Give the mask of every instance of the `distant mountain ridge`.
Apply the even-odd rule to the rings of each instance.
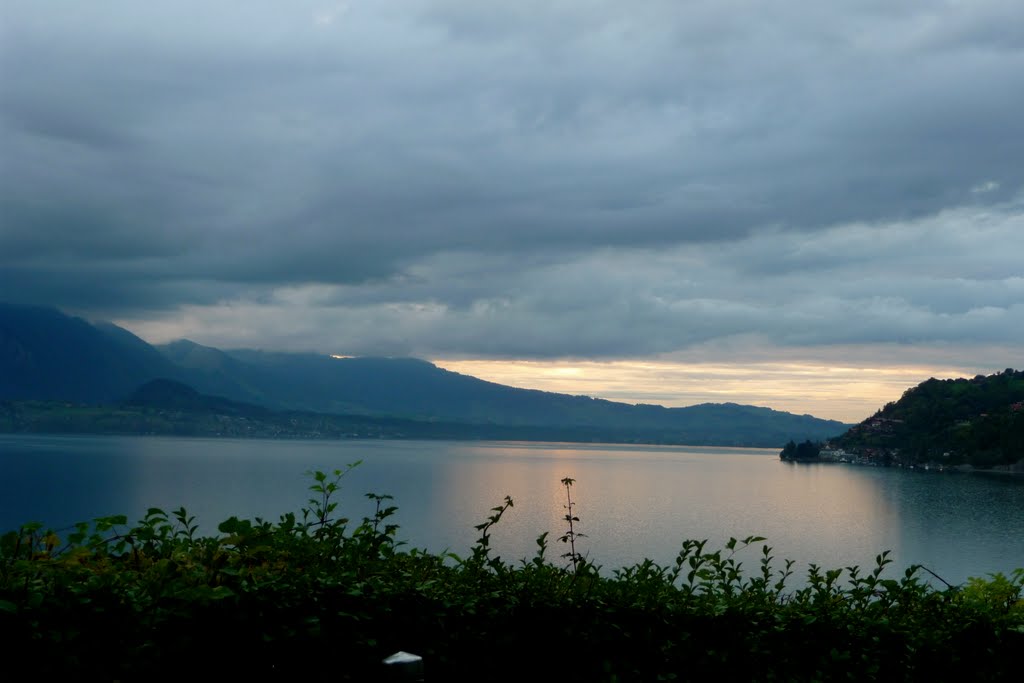
[[[88,402],[108,402],[123,399],[144,381],[157,377],[172,377],[187,382],[193,379],[151,346],[128,331],[108,323],[94,325],[80,318],[68,316],[55,309],[5,304],[0,304],[0,399],[52,399]]]
[[[791,434],[806,434],[808,438],[826,438],[844,431],[846,425],[805,415],[800,416],[760,407],[731,404],[706,404],[677,409],[653,405],[631,405],[600,399],[509,387],[439,368],[426,361],[408,358],[336,358],[321,355],[273,353],[254,351],[221,351],[189,343],[178,342],[161,348],[170,358],[196,371],[202,366],[188,359],[201,358],[204,364],[217,357],[216,373],[223,386],[244,387],[244,393],[225,395],[283,409],[399,417],[404,419],[433,420],[507,426],[578,427],[616,431],[636,438],[681,443],[736,445],[756,442],[771,445],[785,443]]]
[[[139,387],[123,402],[124,406],[132,407],[153,408],[160,410],[177,410],[185,412],[202,412],[247,417],[268,415],[271,411],[261,406],[203,394],[185,384],[173,380],[161,378],[149,381]]]
[[[304,411],[483,426],[514,429],[537,428],[548,436],[562,429],[576,438],[713,445],[779,446],[791,439],[826,439],[840,433],[848,426],[836,421],[735,404],[706,404],[682,408],[618,403],[601,399],[509,387],[439,368],[426,361],[409,358],[336,358],[326,355],[239,350],[225,351],[183,340],[155,347],[109,322],[94,325],[51,309],[0,305],[0,400],[44,399],[104,403],[122,401],[145,383],[162,378],[185,384],[202,394],[280,411]]]

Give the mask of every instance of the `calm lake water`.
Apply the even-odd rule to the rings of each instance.
[[[339,512],[356,520],[371,513],[365,492],[394,495],[401,538],[413,546],[464,553],[479,534],[472,528],[509,494],[516,504],[493,530],[492,545],[506,560],[533,556],[537,535],[550,530],[552,540],[564,530],[565,476],[576,479],[573,494],[584,538],[580,549],[608,570],[648,558],[669,564],[684,538],[709,539],[709,546],[719,547],[731,536],[765,535],[776,557],[836,567],[851,565],[873,566],[876,553],[891,549],[896,567],[922,563],[950,582],[1024,566],[1024,479],[998,476],[933,474],[832,464],[798,465],[780,462],[776,451],[726,448],[429,441],[271,441],[134,437],[0,436],[0,529],[8,530],[35,519],[55,528],[103,515],[124,514],[136,520],[150,507],[187,507],[207,533],[228,516],[276,518],[307,503],[308,470],[331,470],[362,459],[342,484]],[[752,569],[760,558],[758,547],[740,555]],[[565,549],[553,541],[548,556],[555,558]]]

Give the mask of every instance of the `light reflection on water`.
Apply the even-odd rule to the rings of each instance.
[[[503,443],[384,441],[269,441],[112,437],[0,436],[0,528],[8,529],[33,519],[58,527],[102,515],[122,513],[138,519],[150,505],[170,509],[184,505],[209,533],[228,515],[265,517],[272,520],[307,503],[308,469],[330,470],[362,458],[363,462],[343,483],[341,512],[356,520],[371,513],[366,491],[394,495],[401,538],[418,547],[464,553],[479,534],[472,528],[509,494],[516,504],[493,530],[492,545],[507,560],[533,556],[537,535],[550,530],[550,559],[566,550],[554,540],[564,531],[565,491],[559,480],[572,476],[580,530],[588,535],[578,548],[607,569],[631,564],[645,557],[669,564],[685,538],[710,539],[709,547],[718,548],[731,536],[765,535],[777,558],[789,557],[830,567],[873,564],[876,553],[891,548],[898,567],[921,562],[951,582],[1024,565],[1024,481],[1008,477],[931,474],[830,464],[798,465],[779,462],[775,452],[755,449]],[[749,568],[756,567],[760,548],[739,555]]]

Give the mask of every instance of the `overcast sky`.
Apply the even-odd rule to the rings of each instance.
[[[184,337],[217,346],[423,357],[497,381],[625,400],[682,405],[710,400],[749,403],[855,421],[929,376],[984,373],[1024,365],[1024,15],[1019,0],[938,1],[548,0],[493,3],[476,0],[222,1],[0,0],[0,300],[57,306],[72,313],[117,321],[152,342]]]

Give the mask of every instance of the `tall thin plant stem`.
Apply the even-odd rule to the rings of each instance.
[[[560,481],[566,487],[567,502],[566,506],[567,513],[564,518],[568,523],[568,531],[559,539],[564,543],[568,543],[571,550],[562,557],[568,556],[571,561],[574,573],[577,571],[580,558],[575,549],[575,540],[577,536],[582,536],[582,534],[577,534],[574,529],[574,523],[580,520],[573,513],[574,504],[571,498],[570,488],[575,480],[571,478],[567,477]]]

